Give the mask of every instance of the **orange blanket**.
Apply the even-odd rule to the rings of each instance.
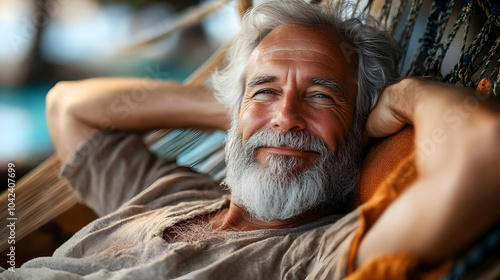
[[[412,255],[386,255],[370,261],[354,271],[354,263],[359,245],[364,235],[380,216],[383,212],[417,176],[413,154],[413,131],[412,127],[407,127],[397,134],[374,143],[366,157],[362,166],[360,180],[357,186],[357,194],[350,206],[354,208],[368,201],[360,215],[360,227],[352,243],[348,263],[348,280],[366,279],[374,280],[381,279],[405,279],[418,272],[420,279],[436,279],[451,268],[452,262],[450,261],[430,271],[418,271],[418,262]]]
[[[413,142],[413,128],[408,126],[398,133],[385,138],[376,140],[376,142],[372,143],[362,165],[360,179],[356,188],[356,195],[350,205],[351,210],[368,201],[373,195],[379,186],[398,165],[413,152],[414,145]]]

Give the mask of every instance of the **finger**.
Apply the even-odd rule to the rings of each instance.
[[[388,109],[383,106],[377,106],[368,117],[365,129],[367,137],[377,138],[384,137],[395,133],[401,130],[407,123],[401,120],[394,114]]]

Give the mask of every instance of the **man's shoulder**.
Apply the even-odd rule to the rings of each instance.
[[[154,181],[154,182],[141,192],[127,202],[126,205],[134,204],[139,205],[149,204],[160,205],[166,205],[179,203],[184,201],[209,200],[219,198],[226,194],[221,188],[218,182],[214,180],[207,175],[199,173],[187,167],[178,166],[175,171],[167,175],[162,176]]]

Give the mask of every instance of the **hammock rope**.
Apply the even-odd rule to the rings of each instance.
[[[361,15],[363,15],[371,11],[372,5],[374,1],[375,0],[369,0],[365,7],[364,8],[363,10],[362,8]]]
[[[483,49],[488,39],[488,34],[490,33],[493,22],[497,15],[490,14],[479,32],[475,37],[473,41],[467,50],[468,51],[464,51],[467,34],[464,30],[463,46],[461,50],[459,62],[453,69],[450,74],[449,82],[454,83],[459,81],[464,85],[469,87],[473,85],[471,79],[473,73],[478,69],[473,67],[474,62],[479,54]],[[467,32],[469,25],[469,21],[467,21],[466,30]]]
[[[392,5],[392,0],[386,0],[383,5],[381,14],[380,19],[381,24],[383,22],[384,29],[386,29],[387,31],[388,26],[388,22],[390,13],[390,9]]]
[[[436,42],[434,49],[431,53],[437,55],[437,56],[434,60],[432,56],[427,59],[430,61],[427,65],[429,65],[425,75],[429,75],[439,80],[443,80],[441,73],[441,69],[444,58],[447,52],[459,29],[466,21],[470,16],[472,12],[472,0],[466,0],[459,14],[457,19],[453,25],[450,31],[444,44]],[[441,31],[438,35],[440,40],[444,33],[444,30],[446,27],[447,22],[443,22],[441,26]],[[467,33],[466,26],[464,33],[465,34]],[[462,49],[464,46],[462,43]],[[449,13],[451,14],[451,10]]]
[[[487,54],[487,57],[484,57],[480,64],[484,63],[484,66],[478,78],[479,81],[481,81],[492,60],[494,55],[497,51],[499,46],[500,46],[500,37],[498,37],[495,41],[495,42],[489,50]],[[485,59],[485,64],[484,62]],[[493,71],[492,74],[494,73]]]
[[[391,31],[391,35],[394,37],[396,31],[403,14],[404,10],[405,11],[408,1],[406,0],[400,0],[398,4],[397,11],[394,18],[392,22]]]
[[[500,226],[497,226],[490,232],[484,237],[474,246],[466,252],[464,257],[456,261],[456,263],[454,266],[446,276],[441,279],[445,280],[456,280],[461,279],[465,277],[467,272],[480,266],[482,262],[486,261],[488,256],[492,255],[500,249]],[[482,279],[498,279],[493,275],[490,277],[486,277],[483,275]]]
[[[491,83],[489,87],[489,92],[493,93],[497,98],[500,97],[500,86],[497,85],[500,85],[500,59],[498,59],[494,69],[490,75],[489,78],[490,83]],[[497,73],[497,76],[495,80],[494,76],[495,78],[495,73]]]
[[[355,17],[355,14],[358,9],[359,5],[361,0],[357,0],[355,4],[354,9],[353,9],[351,14],[351,18]],[[340,4],[343,6],[344,3]]]
[[[450,17],[455,5],[455,0],[447,2],[446,7],[444,14],[439,15],[440,21],[436,31],[435,39],[432,47],[430,47],[427,58],[425,56],[424,66],[426,70],[423,74],[425,76],[430,76],[440,80],[443,78],[440,71],[442,59],[443,59],[446,52],[442,50],[443,45],[441,42],[443,36]],[[436,56],[441,49],[441,55]],[[412,73],[411,75],[416,75],[416,73]],[[451,43],[451,39],[449,42]]]
[[[403,32],[400,43],[400,47],[401,51],[403,57],[406,57],[407,52],[409,43],[413,33],[416,22],[416,20],[420,12],[423,2],[423,0],[415,0],[411,8],[409,17],[407,19]],[[404,62],[404,59],[402,59],[402,62]]]
[[[492,43],[489,36],[495,26],[500,26],[500,4],[491,5],[488,1],[478,1],[466,0],[463,5],[457,18],[444,42],[441,42],[456,2],[455,0],[450,1],[434,0],[428,17],[424,34],[419,41],[420,45],[413,58],[409,68],[405,76],[424,76],[459,85],[474,88],[484,94],[492,94],[499,97],[498,88],[499,78],[494,76],[498,74],[498,61],[486,79],[485,76],[493,59],[498,55],[500,41],[495,37]],[[451,71],[443,78],[441,69],[444,58],[462,25],[463,33],[458,62],[453,66]],[[478,3],[487,16],[485,21],[471,43],[467,44],[472,16],[476,9],[474,3]],[[411,24],[410,19],[415,17],[416,10],[410,15],[400,42],[401,50],[406,51],[409,33],[406,31]],[[412,12],[416,7],[419,3],[414,2]]]
[[[441,21],[445,16],[446,13],[450,13],[454,6],[447,6],[447,1],[435,0],[432,4],[431,8],[430,15],[427,20],[427,25],[426,30],[423,36],[419,41],[421,45],[420,46],[415,56],[407,73],[407,76],[420,76],[424,74],[425,70],[425,62],[428,57],[432,55],[432,48],[436,43],[437,37],[439,30],[443,25]]]

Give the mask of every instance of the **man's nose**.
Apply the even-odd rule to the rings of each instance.
[[[296,131],[305,129],[307,125],[306,121],[303,116],[303,113],[301,107],[301,101],[297,98],[293,96],[286,96],[286,93],[280,100],[273,115],[271,122],[272,127],[280,129],[285,131],[298,130]]]

